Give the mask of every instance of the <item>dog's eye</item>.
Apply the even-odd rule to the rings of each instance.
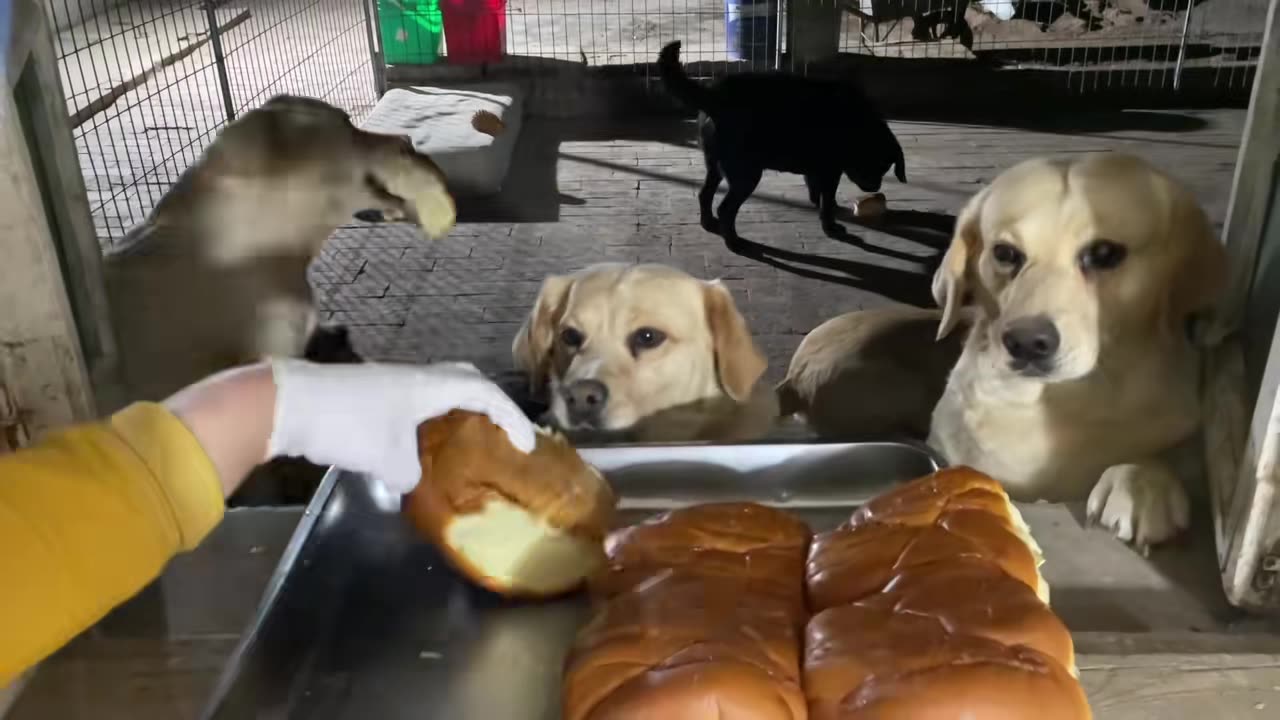
[[[1001,242],[994,245],[992,249],[992,256],[996,263],[1014,270],[1015,271],[1021,267],[1025,261],[1025,256],[1021,250],[1010,244]]]
[[[641,351],[655,348],[662,344],[665,340],[666,336],[662,331],[652,328],[644,327],[633,332],[629,338],[628,343],[633,354],[637,354]]]
[[[583,333],[575,328],[567,327],[561,330],[559,338],[562,344],[571,349],[578,349],[584,344],[585,340]]]
[[[1125,258],[1128,250],[1123,245],[1107,240],[1095,240],[1084,248],[1079,255],[1079,263],[1083,271],[1106,270],[1117,267]]]

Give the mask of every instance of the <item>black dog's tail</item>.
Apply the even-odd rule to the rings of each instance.
[[[714,97],[710,90],[690,78],[681,64],[679,54],[681,46],[681,41],[674,41],[664,47],[660,53],[658,63],[660,75],[667,90],[672,96],[691,108],[704,112],[709,112],[713,109]]]
[[[897,150],[897,156],[894,162],[893,166],[896,178],[902,183],[907,183],[905,168],[905,159],[903,151],[899,143]]]

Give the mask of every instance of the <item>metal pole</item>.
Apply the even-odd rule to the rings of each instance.
[[[1175,68],[1175,73],[1173,81],[1173,87],[1176,92],[1180,87],[1180,82],[1184,64],[1188,39],[1190,21],[1194,0],[1187,0],[1187,8],[1185,12],[1181,33],[1178,55]]]
[[[378,43],[375,39],[375,34],[380,39],[380,17],[377,12],[371,11],[371,4],[377,0],[358,0],[362,3],[366,24],[366,33],[370,56],[370,60],[376,94],[379,99],[386,93],[385,63]]]
[[[775,70],[780,70],[782,66],[782,54],[784,18],[786,10],[786,4],[785,0],[777,0],[775,40]],[[820,0],[809,0],[812,1],[822,1]]]
[[[204,4],[214,58],[226,115],[227,123],[233,122],[235,118],[235,107],[231,92],[216,12],[216,0],[207,0]]]

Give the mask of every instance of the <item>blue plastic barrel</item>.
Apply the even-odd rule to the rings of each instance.
[[[774,65],[778,39],[778,0],[725,0],[725,13],[727,50],[730,60],[750,62],[753,67],[770,67]]]

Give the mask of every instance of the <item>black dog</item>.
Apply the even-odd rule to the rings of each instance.
[[[679,60],[680,41],[668,44],[659,55],[659,72],[669,93],[699,113],[700,139],[706,162],[706,179],[699,193],[701,225],[708,231],[720,233],[730,247],[741,242],[734,225],[739,208],[757,187],[765,168],[804,175],[811,202],[819,207],[822,226],[828,234],[842,234],[843,229],[835,220],[835,197],[842,175],[846,175],[866,193],[879,192],[883,177],[892,166],[899,181],[906,182],[904,155],[898,140],[872,104],[858,89],[848,84],[779,73],[746,73],[729,75],[708,88],[690,79]],[[728,182],[728,193],[713,216],[711,204],[722,177]]]

